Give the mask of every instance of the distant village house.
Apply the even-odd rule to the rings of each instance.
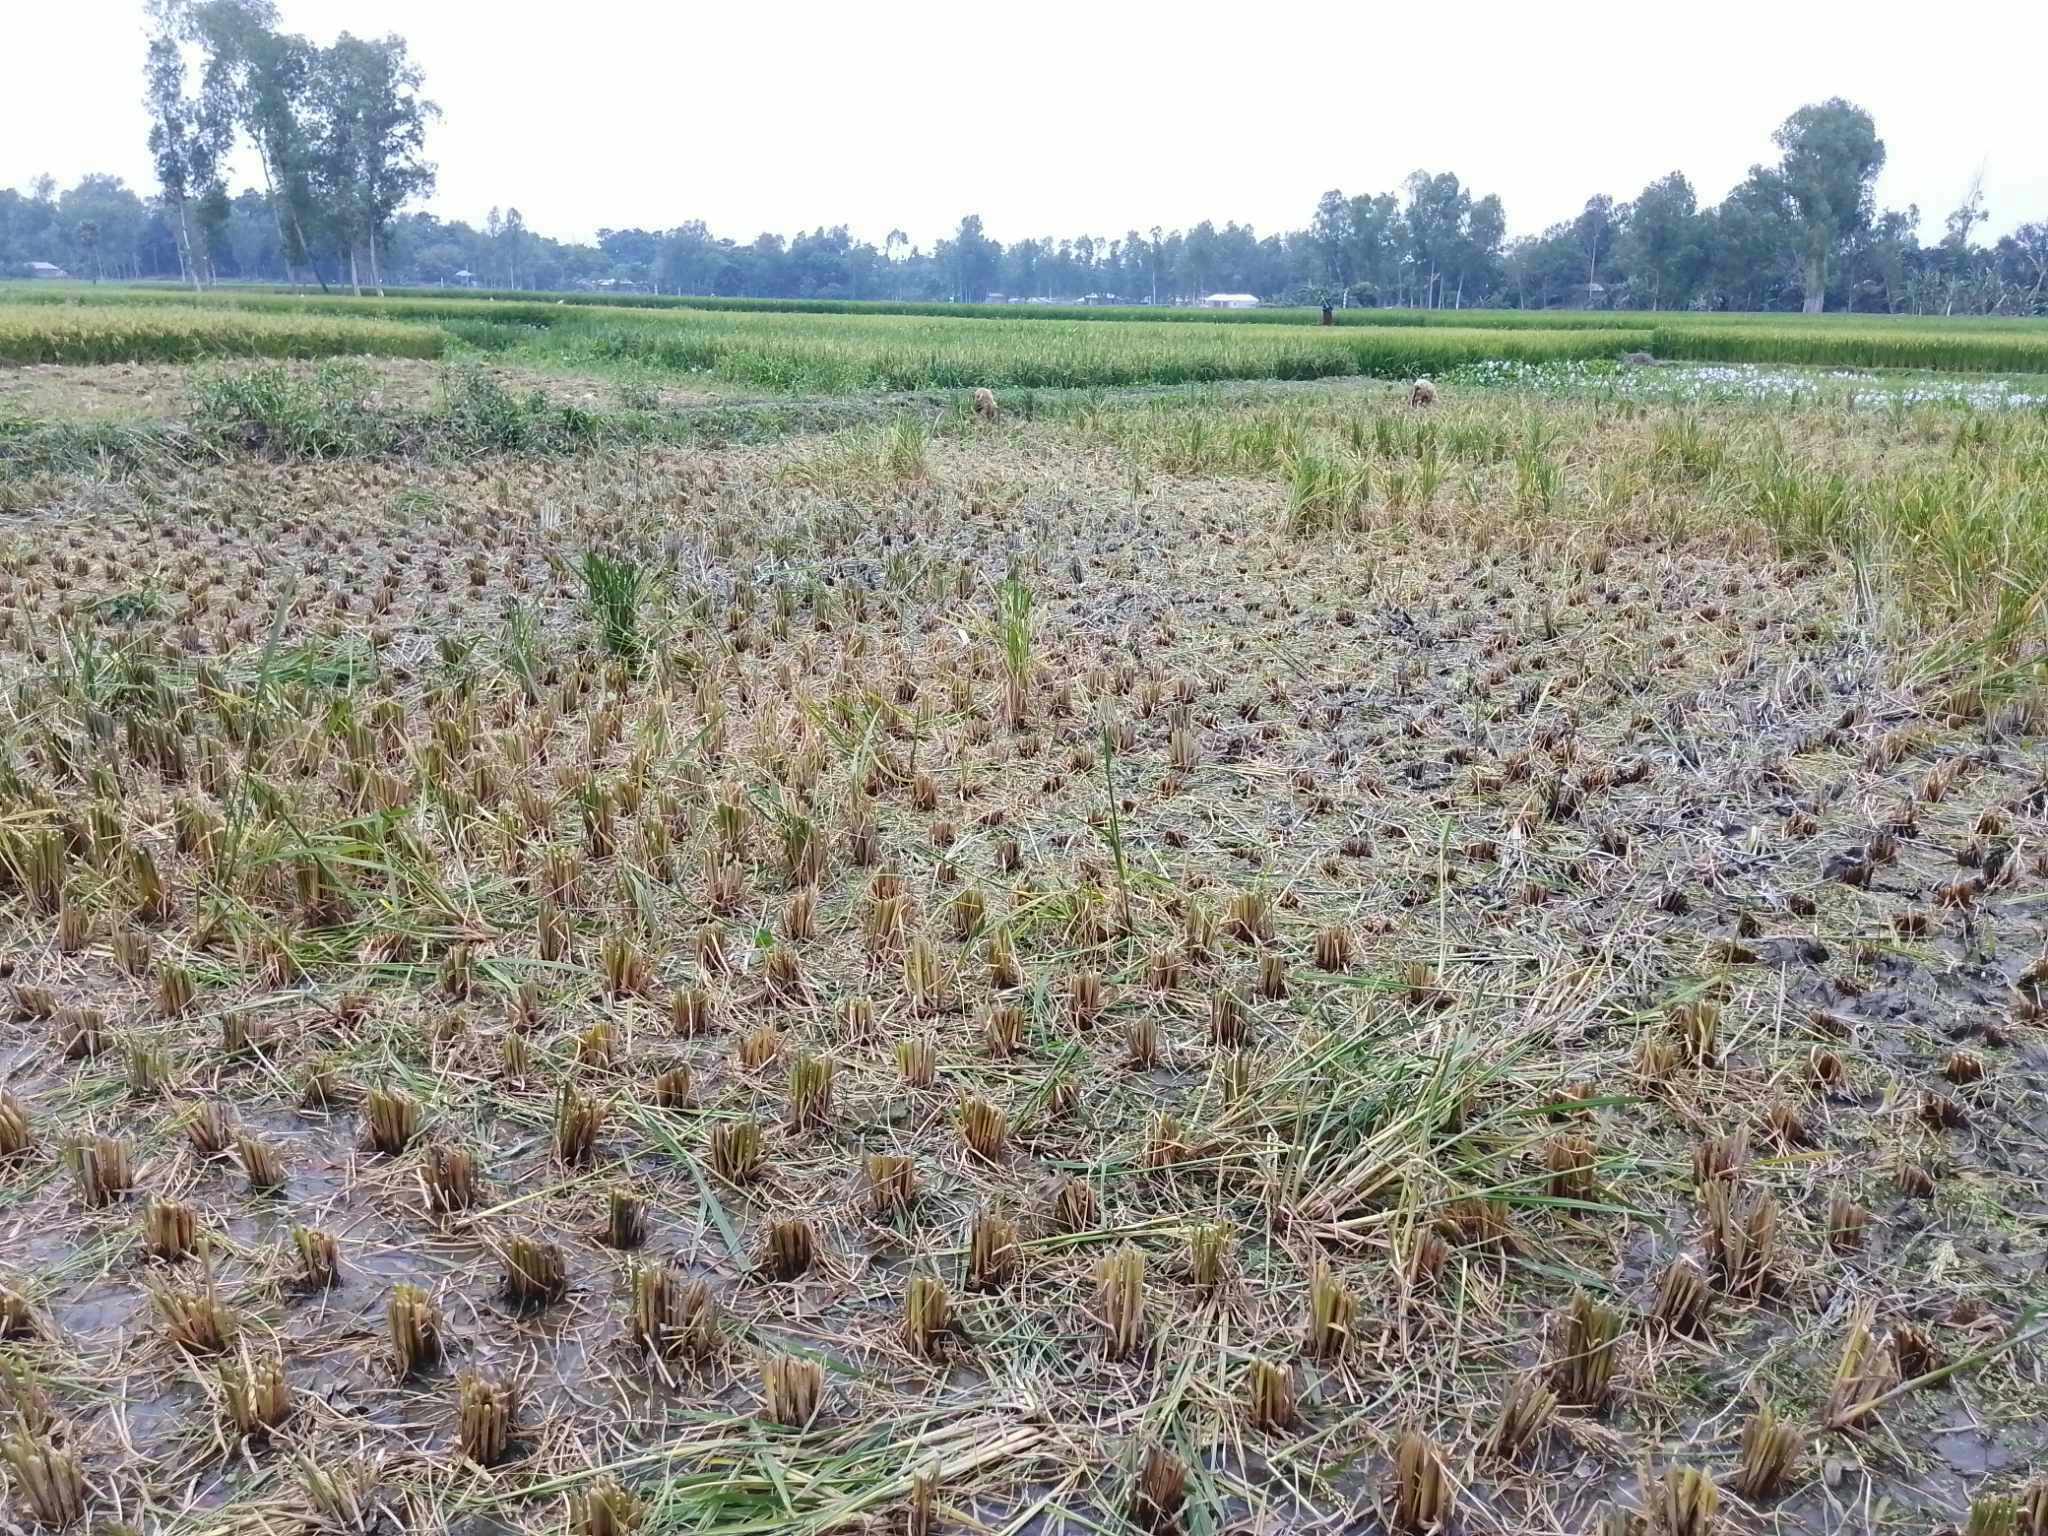
[[[1244,293],[1213,293],[1198,300],[1200,307],[1215,309],[1249,309],[1258,307],[1260,301],[1256,295]]]
[[[46,261],[31,261],[26,264],[29,278],[34,279],[55,280],[68,278],[69,274],[62,268]]]

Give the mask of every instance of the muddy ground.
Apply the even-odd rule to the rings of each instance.
[[[23,1422],[76,1463],[94,1520],[154,1529],[557,1529],[605,1475],[648,1503],[653,1530],[901,1528],[929,1475],[940,1529],[1052,1530],[1159,1520],[1136,1471],[1155,1452],[1182,1468],[1189,1530],[1379,1529],[1400,1519],[1397,1440],[1414,1430],[1448,1476],[1462,1530],[1588,1532],[1609,1508],[1651,1508],[1674,1469],[1716,1479],[1722,1530],[1927,1531],[2048,1464],[2037,1316],[2048,1248],[2041,957],[2048,934],[2048,799],[2038,711],[2023,701],[1967,712],[1914,691],[1846,564],[1784,561],[1754,529],[1652,515],[1519,517],[1483,483],[1303,539],[1276,483],[1144,473],[1099,435],[1014,421],[936,438],[890,462],[868,441],[458,465],[226,463],[158,481],[69,481],[0,533],[0,666],[9,699],[5,1080],[29,1127],[0,1172],[0,1281],[24,1303],[4,1350]],[[708,1354],[651,1358],[628,1327],[638,1265],[707,1283],[721,1320]],[[26,370],[37,409],[148,409],[164,370]],[[637,557],[649,583],[635,632],[606,646],[579,563],[591,546]],[[457,1445],[458,1381],[471,1372],[517,1389],[512,1446],[486,1469]],[[400,1378],[386,1309],[400,1281],[425,1287],[442,1317],[444,1356]],[[1611,1382],[1580,1400],[1566,1315],[1579,1294],[1617,1319]],[[820,1365],[823,1399],[808,1428],[763,1423],[762,1359]],[[1643,422],[1575,415],[1568,463],[1584,479],[1648,451]],[[1744,1426],[1769,1408],[1805,1448],[1769,1493],[1740,1493]],[[227,1386],[242,1360],[282,1362],[290,1410],[250,1435],[233,1425]],[[566,1287],[540,1303],[507,1299],[504,1257],[520,1236],[560,1244]],[[66,1149],[89,1135],[126,1140],[133,1186],[93,1205]],[[1500,1404],[1522,1382],[1565,1398],[1526,1444],[1501,1453]],[[1102,1263],[1143,1255],[1142,1318],[1121,1348]],[[229,1312],[220,1346],[170,1337],[166,1309],[209,1292]],[[146,1251],[145,1210],[185,1204],[202,1240],[173,1260]],[[1255,1362],[1286,1372],[1299,1412],[1282,1427],[1247,1410]],[[412,1101],[418,1129],[395,1154],[372,1145],[373,1092]],[[1710,1297],[1698,1326],[1672,1329],[1657,1300],[1675,1266]],[[906,1332],[914,1276],[945,1285],[957,1327]],[[759,1172],[736,1179],[711,1143],[751,1121],[766,1144]],[[304,1226],[338,1240],[340,1275],[309,1283],[292,1238]],[[645,1238],[622,1251],[604,1231],[614,1188],[646,1202]],[[605,1111],[587,1152],[558,1137],[564,1088]],[[910,1158],[915,1198],[878,1201],[871,1155]],[[454,1210],[439,1180],[451,1148],[473,1155],[480,1187]],[[282,1187],[254,1191],[237,1129],[280,1155]],[[1836,1366],[1860,1322],[1877,1363],[1843,1389]],[[1334,1285],[1356,1310],[1333,1334],[1307,1321]],[[307,1480],[300,1455],[357,1479],[346,1499]],[[791,1086],[829,1062],[827,1107]]]

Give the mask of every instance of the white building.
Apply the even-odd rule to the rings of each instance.
[[[1206,296],[1198,301],[1201,307],[1216,309],[1248,309],[1258,307],[1259,301],[1256,295],[1240,293],[1215,293]]]

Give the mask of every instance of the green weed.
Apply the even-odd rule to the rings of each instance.
[[[582,568],[587,600],[598,627],[602,644],[607,653],[637,668],[645,658],[645,641],[641,624],[641,610],[647,584],[643,566],[630,556],[612,555],[594,548],[585,552]]]

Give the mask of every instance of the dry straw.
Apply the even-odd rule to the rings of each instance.
[[[463,1457],[478,1466],[490,1467],[502,1460],[506,1454],[517,1415],[518,1397],[516,1387],[476,1373],[466,1372],[458,1379],[456,1443]]]
[[[282,1357],[273,1352],[257,1357],[244,1339],[236,1357],[221,1368],[221,1383],[228,1421],[236,1433],[244,1438],[265,1434],[281,1425],[290,1412],[291,1398]]]
[[[1410,1429],[1401,1436],[1395,1451],[1395,1494],[1391,1525],[1398,1531],[1417,1534],[1443,1530],[1449,1523],[1456,1493],[1441,1455],[1431,1440],[1419,1430]]]
[[[1104,1350],[1111,1360],[1126,1360],[1136,1353],[1145,1335],[1147,1295],[1145,1258],[1141,1251],[1127,1245],[1101,1262],[1096,1279],[1097,1314],[1104,1336]]]
[[[35,1523],[49,1530],[63,1530],[79,1523],[85,1518],[87,1488],[76,1453],[30,1435],[25,1429],[15,1429],[0,1446],[0,1453],[9,1468],[13,1497]]]
[[[441,1311],[431,1295],[421,1287],[408,1282],[400,1282],[395,1286],[386,1306],[386,1319],[395,1375],[403,1382],[440,1360],[443,1348]]]
[[[824,1382],[822,1369],[817,1362],[785,1354],[764,1354],[757,1359],[762,1416],[776,1424],[799,1428],[807,1426],[816,1418],[822,1405]]]

